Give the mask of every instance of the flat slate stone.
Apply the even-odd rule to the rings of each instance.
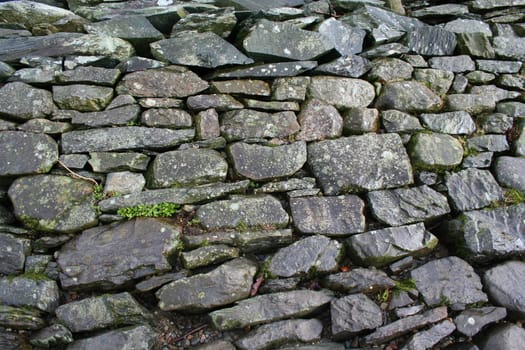
[[[250,57],[266,60],[313,60],[331,51],[334,47],[332,43],[319,33],[303,30],[296,26],[288,23],[275,22],[261,19],[252,27],[242,43],[244,49]]]
[[[286,247],[282,248],[274,254],[268,266],[268,271],[272,276],[285,277],[303,276],[311,273],[324,274],[336,271],[339,265],[338,262],[342,255],[342,245],[336,241],[320,235],[315,235],[300,240]]]
[[[295,228],[303,234],[321,234],[331,236],[342,236],[365,231],[364,203],[358,196],[352,195],[347,196],[329,197],[312,197],[294,198],[290,199],[290,206]]]
[[[410,114],[403,112],[395,110],[383,110],[381,113],[382,124],[386,131],[390,133],[397,133],[418,131],[423,129],[420,122],[418,118]]]
[[[307,149],[305,141],[298,141],[293,143],[275,147],[250,144],[241,142],[235,143],[228,147],[228,153],[232,161],[232,166],[236,173],[251,180],[262,181],[291,176],[302,168],[307,159]],[[227,165],[224,171],[226,175]]]
[[[497,55],[504,58],[523,61],[525,58],[525,38],[517,37],[501,36],[497,36],[493,38],[493,43],[494,49]]]
[[[32,119],[17,127],[18,130],[30,132],[35,133],[42,133],[52,135],[56,135],[60,134],[64,132],[71,131],[73,127],[70,123],[64,122],[54,122],[47,119],[38,118],[36,119]]]
[[[93,184],[87,181],[74,179],[66,176],[52,175],[36,175],[17,178],[11,185],[8,192],[9,197],[13,205],[15,216],[26,226],[43,232],[66,233],[73,233],[97,225],[98,221],[96,212],[92,205]]]
[[[140,112],[140,107],[137,105],[128,105],[104,111],[85,113],[78,113],[74,114],[71,120],[71,124],[86,126],[95,128],[96,127],[125,126],[130,123],[136,122]],[[71,131],[69,130],[65,130],[64,132]]]
[[[318,66],[314,71],[322,74],[326,74],[352,78],[358,78],[364,75],[370,68],[370,61],[363,57],[355,55],[346,55],[348,56],[343,56],[335,60]]]
[[[373,86],[365,80],[346,78],[323,76],[311,77],[311,82],[309,87],[308,94],[311,98],[315,98],[321,100],[338,108],[366,107],[375,99],[375,91]]]
[[[503,323],[487,330],[477,342],[480,350],[502,349],[511,350],[519,350],[522,346],[523,342],[525,342],[525,331],[523,328],[511,323]]]
[[[484,285],[490,298],[497,305],[504,306],[513,318],[522,318],[525,313],[525,298],[523,280],[525,273],[525,263],[518,261],[508,261],[491,268],[485,272],[483,279]]]
[[[412,183],[412,168],[405,149],[402,144],[401,139],[397,134],[369,134],[360,136],[355,136],[311,143],[308,147],[308,163],[326,195],[335,195],[350,192],[361,192],[365,190],[373,190],[403,186]],[[359,157],[354,156],[359,153]]]
[[[268,83],[262,80],[243,79],[245,80],[237,80],[215,81],[210,82],[211,86],[211,90],[218,93],[225,94],[238,94],[252,96],[270,96],[271,92],[270,87]]]
[[[273,113],[262,112],[248,109],[241,109],[243,110],[230,111],[221,115],[221,135],[225,137],[227,141],[233,141],[254,138],[272,138],[287,137],[299,131],[300,127],[294,113],[290,111]]]
[[[241,109],[244,107],[243,104],[231,96],[226,94],[205,94],[201,95],[191,96],[187,99],[186,104],[189,109],[197,111],[207,110],[213,108],[219,112],[237,109]]]
[[[35,118],[43,118],[51,114],[55,107],[52,99],[52,95],[49,91],[35,88],[27,84],[20,82],[14,82],[6,84],[0,88],[0,116],[16,120],[29,120]]]
[[[468,13],[468,6],[461,4],[446,4],[442,5],[431,6],[414,11],[410,15],[417,18],[433,17],[446,16],[444,17],[452,16],[456,16],[460,17],[460,16]]]
[[[330,305],[331,323],[331,329],[333,337],[338,340],[347,339],[363,331],[377,328],[383,324],[383,312],[377,304],[364,294],[354,294],[345,296],[339,299],[333,300]]]
[[[491,112],[496,108],[495,100],[491,98],[484,95],[472,94],[451,94],[447,96],[446,103],[446,108],[450,111],[464,111],[470,114],[475,115],[480,114],[484,112]]]
[[[522,66],[522,63],[518,61],[511,61],[493,60],[477,59],[476,62],[477,68],[480,70],[492,73],[499,73],[503,74],[508,73],[518,73]]]
[[[240,196],[230,200],[217,201],[203,205],[197,210],[197,217],[200,221],[202,226],[208,229],[235,228],[240,226],[247,227],[256,227],[262,225],[269,225],[278,228],[285,227],[288,223],[289,219],[288,215],[276,198],[269,195],[259,195],[257,196]]]
[[[71,109],[86,112],[99,111],[105,108],[109,103],[113,97],[113,89],[109,87],[105,87],[79,84],[74,84],[65,86],[53,85],[53,99],[61,109]]]
[[[256,264],[249,260],[244,258],[240,258],[225,263],[208,273],[197,274],[190,277],[182,278],[166,285],[156,292],[156,296],[159,300],[159,309],[169,311],[188,311],[193,312],[205,310],[233,303],[233,302],[247,298],[250,294],[251,287],[257,268]]]
[[[417,187],[388,190],[374,191],[368,193],[367,197],[371,208],[372,214],[378,220],[391,226],[397,226],[435,219],[450,212],[450,208],[446,197],[438,192],[425,185]]]
[[[77,130],[62,134],[61,146],[64,153],[79,153],[109,151],[113,151],[131,149],[162,149],[172,147],[193,140],[195,132],[194,129],[173,130],[169,129],[129,126],[131,127],[123,127]]]
[[[19,306],[33,308],[50,313],[54,312],[60,302],[60,291],[58,285],[54,280],[46,279],[42,279],[38,280],[21,275],[13,277],[4,277],[0,278],[0,301],[2,305]]]
[[[295,320],[288,320],[275,322],[270,324],[261,326],[235,342],[237,348],[244,350],[261,350],[287,343],[294,342],[312,342],[320,339],[323,328],[322,322],[316,319],[312,319],[306,320],[299,319]]]
[[[148,325],[141,325],[113,330],[87,338],[77,340],[66,347],[69,350],[84,350],[110,348],[115,349],[152,349],[159,335]]]
[[[454,256],[443,258],[431,261],[411,271],[410,276],[414,279],[417,289],[421,294],[426,304],[430,306],[439,304],[443,302],[450,305],[455,304],[470,304],[488,301],[487,295],[482,291],[482,285],[479,277],[471,266],[463,260]]]
[[[318,66],[316,61],[296,61],[294,62],[283,62],[263,64],[256,64],[247,68],[235,68],[215,71],[212,75],[212,78],[266,78],[264,79],[280,77],[292,77],[313,69]]]
[[[146,126],[150,127],[165,128],[173,129],[190,128],[192,125],[192,117],[190,113],[182,109],[172,108],[151,108],[142,113],[141,118],[141,123]]]
[[[519,118],[521,118],[525,116],[525,103],[512,101],[510,102],[506,102],[498,103],[496,107],[497,111],[497,112],[504,113],[512,117]]]
[[[492,203],[503,199],[503,193],[500,187],[489,170],[484,170],[471,168],[454,173],[451,173],[446,176],[445,183],[453,206],[460,211],[464,211],[482,208]]]
[[[297,118],[302,130],[296,135],[296,140],[311,141],[317,141],[329,138],[335,138],[341,136],[343,128],[343,119],[335,107],[320,100],[313,98],[315,99],[309,99],[303,107]]]
[[[217,264],[226,261],[239,257],[240,250],[237,248],[222,244],[215,244],[213,245],[205,246],[186,252],[182,252],[180,255],[180,260],[185,269],[195,269],[199,267]]]
[[[60,324],[55,324],[39,330],[39,331],[32,334],[30,339],[30,343],[35,346],[47,348],[59,347],[73,342],[73,336],[71,332],[64,326]]]
[[[305,316],[319,310],[326,305],[332,300],[332,296],[326,291],[296,290],[297,291],[275,293],[256,296],[239,302],[235,306],[211,312],[209,315],[212,323],[215,328],[221,330],[227,330],[277,321],[289,318],[293,318]]]
[[[434,57],[429,59],[429,64],[431,68],[454,72],[455,73],[467,72],[475,70],[475,63],[470,56],[466,55],[460,55],[456,56]]]
[[[228,165],[225,159],[217,151],[209,149],[190,149],[186,150],[178,150],[162,153],[156,156],[150,167],[147,175],[149,188],[176,187],[182,187],[192,185],[199,185],[214,182],[224,181],[227,175]]]
[[[509,150],[510,148],[505,135],[485,134],[486,135],[475,136],[468,138],[467,141],[466,148],[481,152],[489,151],[490,152],[501,152]]]
[[[454,73],[444,70],[429,68],[421,68],[414,71],[414,77],[416,80],[428,85],[428,87],[438,95],[442,96],[448,92],[452,85],[455,77]]]
[[[119,153],[115,152],[91,152],[89,155],[89,164],[95,172],[99,172],[106,173],[118,171],[146,171],[150,158],[142,153],[128,152]]]
[[[455,138],[446,134],[430,133],[432,134],[422,133],[418,133],[412,137],[408,149],[414,166],[423,169],[430,170],[449,169],[458,165],[462,162],[464,150],[460,142]],[[435,146],[439,144],[439,148]]]
[[[366,34],[365,30],[350,26],[345,23],[335,19],[336,18],[329,18],[321,23],[318,29],[318,31],[326,40],[332,44],[341,56],[345,56],[359,53],[362,51],[364,39]]]
[[[383,266],[407,256],[419,256],[428,254],[438,244],[438,239],[431,233],[427,231],[422,223],[405,226],[394,227],[370,231],[352,236],[346,241],[350,254],[351,258],[366,266]]]
[[[15,236],[10,234],[0,233],[0,273],[4,275],[11,275],[23,272],[26,258],[31,252],[31,240]]]
[[[43,318],[42,312],[27,306],[16,307],[5,305],[0,305],[0,326],[13,330],[18,330],[35,331],[44,327],[45,327],[46,323]],[[1,338],[3,337],[0,335],[0,343],[4,349],[6,348],[10,349]]]
[[[407,45],[410,50],[418,54],[430,56],[441,56],[453,54],[457,43],[455,34],[454,33],[437,26],[422,26],[408,33],[407,40]]]
[[[372,268],[369,269],[365,268],[356,267],[347,272],[343,272],[327,275],[322,281],[322,285],[327,288],[349,294],[360,293],[372,293],[387,289],[393,288],[395,284],[393,280],[389,278],[385,272]]]
[[[112,69],[100,67],[84,67],[80,66],[72,70],[68,70],[61,72],[61,74],[57,76],[57,81],[63,83],[79,83],[99,85],[108,86],[113,86],[121,76],[120,70],[116,69]]]
[[[444,338],[449,335],[456,330],[456,326],[451,320],[445,320],[432,326],[430,329],[419,332],[413,335],[401,350],[418,349],[429,349],[438,343]]]
[[[407,80],[411,79],[414,68],[408,63],[402,60],[395,58],[386,57],[382,58],[374,59],[371,64],[371,68],[366,77],[371,80],[376,81],[386,82],[394,80]]]
[[[496,159],[495,164],[495,175],[499,183],[504,187],[513,188],[525,193],[525,158],[515,157],[501,156]]]
[[[523,0],[476,0],[472,2],[472,6],[474,9],[481,10],[490,10],[502,7],[521,6],[525,5],[525,1]]]
[[[476,126],[470,115],[464,111],[458,111],[456,112],[448,112],[437,114],[421,114],[420,118],[424,124],[426,126],[431,130],[437,132],[447,134],[473,134],[476,130]]]
[[[254,61],[246,56],[232,45],[218,35],[212,32],[197,33],[195,32],[182,32],[171,38],[158,41],[150,44],[152,56],[162,61],[166,61],[172,64],[176,64],[208,68],[215,68],[226,65],[241,65],[254,63]]]
[[[463,311],[462,313],[454,318],[454,322],[459,332],[469,337],[471,337],[477,334],[487,325],[504,319],[507,315],[507,310],[503,307],[482,307],[480,308],[474,308]],[[484,282],[485,288],[487,283],[485,274],[485,278]]]
[[[91,331],[106,328],[113,328],[127,325],[144,324],[148,322],[148,312],[127,292],[115,294],[109,294],[93,297],[71,302],[60,306],[55,310],[57,318],[60,322],[73,332],[78,332]]]
[[[490,35],[488,36],[482,33],[459,33],[457,36],[459,52],[465,54],[477,57],[488,58],[495,58],[495,51],[491,44],[490,39]]]
[[[154,218],[140,218],[116,224],[96,227],[85,231],[80,235],[67,243],[56,253],[56,260],[61,270],[60,278],[63,289],[83,289],[95,288],[108,290],[121,287],[135,279],[171,270],[170,257],[177,253],[180,233],[179,228]],[[91,261],[87,266],[84,261]]]
[[[404,32],[408,32],[417,28],[424,26],[424,23],[419,20],[418,19],[400,15],[385,8],[373,6],[371,5],[383,5],[378,3],[370,4],[368,0],[366,3],[353,11],[348,15],[340,19],[344,22],[362,29],[370,31],[382,24],[392,29]],[[356,3],[362,3],[362,1],[351,1],[355,7]],[[346,2],[351,2],[347,0]]]
[[[398,82],[390,82],[385,84],[374,106],[379,109],[394,109],[406,112],[431,112],[439,110],[442,105],[442,99],[431,90],[419,82],[415,81],[402,81]]]
[[[473,86],[469,92],[475,94],[480,94],[486,96],[491,96],[495,101],[497,103],[504,100],[514,99],[519,97],[520,93],[515,91],[511,91],[499,88],[495,85],[482,85],[478,86]],[[497,106],[500,105],[500,109],[505,109],[501,113],[509,112],[503,107],[506,105],[497,104]]]
[[[0,177],[5,176],[15,176],[29,174],[46,173],[50,171],[53,166],[58,160],[58,145],[51,137],[44,134],[38,134],[19,131],[0,131],[0,143],[2,146],[2,151],[0,154]]]

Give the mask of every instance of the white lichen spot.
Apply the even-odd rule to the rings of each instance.
[[[396,158],[394,153],[393,153],[389,151],[386,151],[382,152],[382,156],[381,154],[382,159],[388,160],[392,160]]]
[[[283,51],[285,55],[291,55],[291,51],[287,48],[283,48],[285,49]]]
[[[233,203],[230,205],[230,209],[236,211],[240,209],[240,204],[238,203]]]
[[[160,230],[161,233],[164,233],[166,230],[163,226]]]
[[[475,325],[476,322],[474,318],[473,317],[469,317],[467,320],[467,323],[470,325]]]
[[[158,0],[157,3],[158,6],[168,6],[173,4],[173,0]]]

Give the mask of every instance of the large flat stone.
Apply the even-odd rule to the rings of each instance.
[[[364,80],[348,78],[321,76],[312,77],[308,92],[309,96],[323,101],[329,104],[333,105],[337,108],[353,108],[366,107],[375,99],[375,91],[373,86],[368,82]]]
[[[331,316],[332,334],[335,339],[348,339],[357,334],[363,331],[377,328],[383,324],[383,313],[378,305],[364,294],[351,294],[332,301],[330,312]]]
[[[17,237],[10,234],[0,233],[0,273],[6,275],[11,275],[23,272],[26,258],[31,252],[31,242],[29,239]]]
[[[287,112],[269,113],[248,109],[240,109],[242,110],[230,111],[221,115],[221,135],[225,137],[228,141],[233,141],[254,138],[272,138],[287,137],[299,131],[300,127],[293,112]]]
[[[19,306],[33,308],[50,313],[53,313],[60,302],[60,293],[59,288],[56,282],[47,278],[39,279],[35,279],[21,275],[22,276],[6,277],[0,278],[0,303],[4,305]]]
[[[502,190],[490,171],[486,170],[476,169],[471,168],[447,175],[445,182],[449,196],[454,207],[460,211],[464,211],[482,208],[489,205],[494,202],[503,199],[503,194]]]
[[[27,84],[20,82],[14,82],[6,84],[0,88],[0,116],[6,117],[11,119],[20,120],[27,120],[35,118],[43,118],[52,113],[55,108],[52,98],[52,94],[47,90],[35,88]]]
[[[57,105],[62,109],[71,109],[86,112],[99,111],[105,108],[110,102],[113,96],[113,89],[109,87],[104,87],[81,84],[72,84],[74,85],[59,86],[57,85],[53,86],[53,98]]]
[[[394,109],[407,112],[427,112],[438,111],[442,105],[442,99],[431,90],[419,82],[415,81],[401,81],[397,82],[388,82],[383,88],[380,95],[376,101],[375,106],[380,109]]]
[[[86,338],[77,340],[66,347],[69,350],[85,350],[111,348],[112,349],[142,349],[147,350],[152,349],[158,336],[159,336],[149,325],[140,325],[113,330]]]
[[[522,318],[525,314],[525,290],[524,285],[525,267],[525,263],[518,261],[508,261],[498,265],[486,271],[483,278],[484,286],[488,294],[495,304],[505,307],[513,318]]]

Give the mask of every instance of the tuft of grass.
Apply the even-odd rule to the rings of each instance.
[[[390,289],[386,289],[377,293],[376,298],[379,303],[385,303],[389,301],[391,297],[391,293]]]
[[[159,204],[149,205],[139,205],[131,207],[122,208],[118,209],[117,214],[126,218],[129,219],[137,217],[169,217],[175,214],[180,207],[181,206],[173,203],[168,203],[164,202]]]
[[[518,189],[510,188],[511,189],[506,189],[504,192],[504,198],[505,204],[510,205],[522,203],[525,203],[525,194],[519,190]]]
[[[411,291],[416,289],[416,284],[414,279],[413,278],[409,278],[409,279],[398,281],[395,282],[394,291],[394,293],[399,293],[402,291],[407,291],[405,292]]]
[[[93,191],[92,196],[94,201],[99,201],[105,198],[106,196],[104,192],[103,191],[103,187],[101,184],[97,184],[97,185],[93,187]]]

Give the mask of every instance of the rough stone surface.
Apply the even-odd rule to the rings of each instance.
[[[53,99],[61,109],[70,109],[87,112],[94,111],[98,111],[104,109],[110,102],[113,96],[113,89],[108,87],[100,87],[81,84],[72,84],[74,85],[60,86],[53,86]]]
[[[473,115],[480,114],[484,112],[492,112],[495,108],[495,100],[492,98],[477,94],[452,94],[447,96],[446,108],[451,111],[464,111],[468,113]]]
[[[89,156],[89,163],[94,172],[102,172],[102,173],[118,171],[146,171],[149,160],[149,157],[141,153],[127,152],[120,153],[104,152],[91,152]]]
[[[439,69],[456,73],[467,72],[475,70],[475,63],[470,56],[466,55],[461,55],[457,56],[434,57],[429,60],[429,64],[431,68]]]
[[[520,318],[525,314],[525,308],[523,288],[523,276],[525,273],[525,263],[518,261],[509,261],[491,268],[484,275],[483,281],[488,294],[493,301],[498,305],[504,306],[513,317]]]
[[[333,138],[341,136],[343,125],[343,119],[336,108],[317,99],[309,99],[301,110],[297,118],[301,128],[301,131],[296,136],[296,140],[311,141],[316,141],[328,138]]]
[[[375,96],[375,92],[373,86],[369,83],[363,80],[356,79],[322,76],[317,77],[312,77],[308,92],[309,96],[321,100],[338,108],[367,107],[373,100]]]
[[[456,327],[452,321],[448,320],[444,320],[434,325],[428,330],[419,332],[411,337],[402,349],[427,349],[431,348],[444,338],[450,334],[455,331]]]
[[[318,66],[314,71],[324,74],[336,75],[338,76],[352,78],[358,78],[364,75],[370,68],[370,61],[363,57],[355,55],[347,55],[339,58],[335,60]]]
[[[35,118],[42,118],[51,114],[55,107],[52,99],[52,95],[49,91],[41,89],[37,89],[27,84],[20,82],[14,82],[6,84],[0,88],[0,116],[11,118],[15,120],[27,120]],[[23,95],[23,100],[18,99]]]
[[[519,350],[525,340],[525,332],[523,328],[513,324],[504,323],[489,329],[477,343],[480,350],[498,349]]]
[[[513,188],[525,193],[525,159],[518,157],[513,157],[503,156],[496,159],[495,164],[495,175],[500,184],[505,187]]]
[[[420,118],[424,124],[426,126],[431,130],[437,132],[447,134],[471,134],[477,130],[474,121],[468,113],[464,111],[459,111],[457,112],[449,112],[437,114],[421,114]]]
[[[244,109],[236,111],[230,111],[222,114],[220,130],[222,135],[229,141],[233,141],[254,138],[265,138],[286,137],[299,131],[300,127],[293,112],[280,112],[272,114],[248,109]]]
[[[452,173],[446,176],[446,186],[453,206],[458,210],[463,211],[477,209],[487,206],[496,201],[503,199],[503,194],[500,187],[489,170],[467,169],[456,173]]]
[[[361,53],[366,32],[358,28],[353,27],[346,24],[333,18],[329,18],[321,23],[318,29],[319,33],[324,36],[326,40],[332,44],[340,55],[344,56]]]
[[[392,288],[395,284],[393,280],[389,278],[385,272],[373,268],[369,269],[357,267],[347,272],[342,272],[328,275],[323,279],[322,283],[325,287],[350,294],[357,293],[370,293]]]
[[[432,134],[422,133],[418,133],[412,137],[409,148],[409,152],[413,165],[421,169],[429,170],[450,169],[460,164],[463,158],[463,148],[460,142],[452,136],[446,134],[430,133]],[[439,148],[435,146],[439,144]]]
[[[79,350],[100,349],[107,347],[118,349],[150,349],[154,346],[155,340],[158,335],[150,326],[144,325],[138,326],[128,327],[110,331],[97,335],[91,337],[78,340],[70,344],[67,348],[69,350]]]
[[[0,302],[5,305],[28,307],[33,307],[39,310],[50,313],[54,312],[60,302],[59,288],[56,282],[47,278],[38,280],[22,276],[8,277],[0,278]]]
[[[453,54],[457,43],[455,34],[444,29],[434,26],[424,26],[415,29],[408,34],[407,45],[410,50],[418,54],[425,55],[440,56]]]
[[[231,247],[223,244],[215,244],[213,245],[201,247],[188,252],[181,252],[180,258],[182,265],[187,269],[194,269],[200,267],[219,263],[239,257],[239,249],[235,247]]]
[[[64,326],[60,324],[55,324],[48,327],[42,329],[32,335],[30,342],[32,345],[47,348],[57,347],[68,344],[73,342],[73,336],[71,332]]]
[[[507,316],[507,310],[503,307],[483,307],[479,308],[475,308],[463,311],[462,313],[454,318],[454,322],[456,325],[458,331],[467,336],[471,337],[479,333],[486,325],[499,321]]]
[[[0,273],[6,275],[10,275],[23,272],[25,261],[31,250],[31,241],[27,239],[8,234],[0,233]]]
[[[385,109],[395,109],[407,112],[430,112],[440,110],[442,103],[441,99],[431,90],[422,84],[416,81],[402,81],[400,82],[388,82],[383,88],[380,95],[376,101],[375,106],[376,108]]]
[[[379,58],[372,61],[370,70],[367,75],[368,79],[376,81],[386,82],[394,80],[407,80],[411,79],[414,68],[408,63],[396,58]]]
[[[332,301],[330,310],[332,329],[332,334],[335,339],[342,339],[349,338],[356,334],[366,330],[377,328],[383,324],[383,313],[377,304],[363,294],[352,294]]]

